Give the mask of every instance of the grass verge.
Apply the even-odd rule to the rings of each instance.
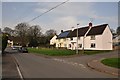
[[[64,50],[59,49],[55,49],[43,48],[35,49],[37,48],[28,48],[28,52],[36,53],[48,55],[53,56],[61,56],[74,55],[75,53],[75,51],[63,49]]]
[[[48,55],[53,56],[61,56],[74,55],[76,54],[76,51],[74,50],[60,49],[56,49],[42,48],[37,48],[39,49],[33,48],[28,48],[28,52],[35,53]],[[93,50],[86,50],[85,49],[84,54],[89,55],[97,54],[99,53],[110,52],[108,51],[107,51],[103,50],[105,51]],[[83,54],[83,52],[81,51],[79,51],[79,54]]]
[[[84,54],[90,55],[102,53],[109,52],[112,50],[86,50],[85,49]],[[82,53],[82,51],[79,52]]]
[[[104,65],[106,65],[112,67],[119,68],[120,70],[120,61],[119,63],[120,59],[120,58],[108,58],[101,61]]]

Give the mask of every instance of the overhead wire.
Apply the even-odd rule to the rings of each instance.
[[[70,0],[67,0],[63,2],[50,9],[39,15],[28,21],[27,23],[29,23],[33,21],[38,18],[47,13],[60,6],[64,4]]]

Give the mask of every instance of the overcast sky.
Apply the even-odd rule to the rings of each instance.
[[[41,26],[43,32],[50,29],[55,29],[59,34],[60,30],[67,30],[72,28],[70,27],[76,27],[78,22],[80,25],[80,27],[88,25],[91,19],[89,18],[93,18],[93,25],[101,24],[105,23],[109,24],[110,28],[116,29],[118,25],[118,0],[109,0],[110,2],[80,2],[81,0],[78,2],[77,1],[79,0],[74,0],[75,2],[72,0],[69,0],[73,2],[69,2],[68,2],[47,13],[33,21],[28,24],[33,25],[35,25],[36,24]],[[14,28],[18,23],[22,22],[26,22],[30,20],[48,10],[57,5],[61,3],[62,2],[49,2],[41,0],[38,1],[40,2],[32,2],[33,0],[23,0],[27,2],[21,2],[23,1],[19,0],[16,0],[16,3],[15,0],[4,0],[2,4],[2,27],[7,27]],[[33,1],[37,1],[39,0],[35,0]],[[90,0],[93,1],[95,0]],[[64,1],[66,0],[62,0]],[[26,1],[30,1],[28,2]]]

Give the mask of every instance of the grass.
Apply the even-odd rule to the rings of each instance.
[[[61,56],[74,55],[76,54],[76,51],[74,50],[60,49],[56,49],[42,48],[37,49],[35,48],[28,48],[28,52],[35,53],[48,55],[53,56]],[[85,49],[84,54],[89,55],[97,54],[99,53],[110,52],[108,51],[102,51],[94,50],[96,51],[92,50],[86,50]],[[83,54],[83,52],[81,51],[79,51],[79,54]]]
[[[101,62],[106,65],[112,67],[119,68],[120,70],[120,62],[119,64],[120,58],[108,58],[101,61]]]
[[[70,55],[74,55],[75,53],[75,51],[63,49],[64,50],[59,49],[55,49],[43,48],[35,49],[37,48],[28,48],[28,52],[36,53],[48,55],[53,56],[61,56],[65,55],[63,56]]]
[[[101,53],[110,52],[112,50],[86,50],[85,49],[84,54],[91,55]],[[82,53],[82,51],[79,52]]]

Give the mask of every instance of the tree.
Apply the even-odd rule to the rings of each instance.
[[[2,36],[2,54],[7,46],[8,35],[3,33]]]
[[[16,26],[15,27],[15,31],[17,35],[20,39],[21,45],[23,46],[27,44],[28,42],[27,37],[27,33],[29,26],[29,24],[25,23],[20,23]]]
[[[113,35],[115,32],[115,30],[114,29],[110,29]]]
[[[0,27],[0,29],[0,35],[2,32]]]
[[[45,34],[47,35],[45,36],[54,36],[56,33],[56,31],[52,29],[48,30],[47,30]]]
[[[119,34],[120,36],[120,26],[118,27],[117,28],[116,32],[118,36]]]
[[[13,35],[14,32],[15,31],[8,27],[5,27],[3,30],[4,33],[8,33],[9,35]]]
[[[56,31],[52,29],[48,30],[47,30],[45,34],[46,36],[46,40],[45,38],[46,42],[46,45],[49,46],[50,44],[50,40],[55,34],[56,36]]]
[[[41,29],[42,28],[38,25],[33,25],[35,26],[31,26],[28,30],[28,36],[29,42],[29,46],[33,46],[34,47],[38,46],[39,39],[38,39],[41,35],[42,34]]]

